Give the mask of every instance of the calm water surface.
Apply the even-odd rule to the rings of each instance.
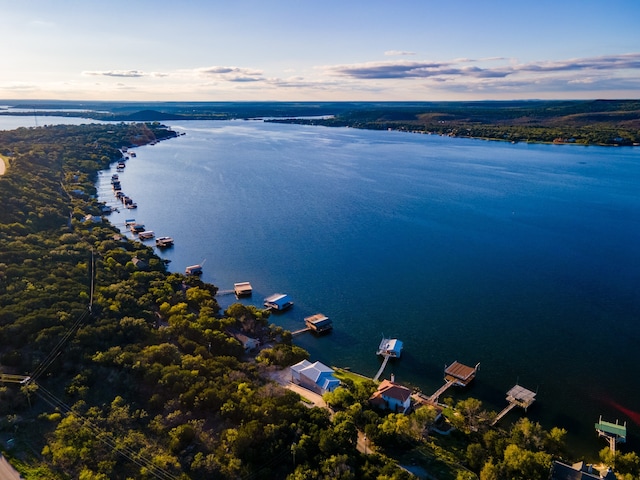
[[[527,414],[547,427],[559,425],[569,429],[571,443],[593,457],[604,445],[592,428],[601,413],[607,420],[627,420],[633,446],[640,428],[624,410],[640,411],[636,349],[640,344],[640,154],[638,149],[512,144],[388,132],[267,124],[255,121],[174,123],[172,128],[187,135],[138,149],[120,175],[123,191],[136,201],[139,209],[112,214],[111,221],[123,228],[125,218],[134,218],[159,235],[174,236],[176,246],[161,253],[174,271],[183,271],[186,265],[205,262],[203,279],[225,290],[240,281],[250,281],[254,287],[253,304],[261,305],[263,297],[276,292],[289,293],[296,304],[292,310],[271,319],[291,331],[303,327],[303,317],[320,311],[333,319],[334,331],[321,339],[307,334],[295,339],[316,360],[373,376],[381,363],[374,353],[383,334],[405,341],[403,358],[388,366],[385,375],[432,393],[442,384],[442,369],[455,360],[471,365],[481,362],[480,373],[471,389],[453,392],[454,397],[478,396],[489,409],[503,409],[506,391],[517,382],[538,392],[538,400]],[[115,206],[107,172],[102,172],[98,186],[102,199]],[[230,295],[218,297],[223,307],[236,299]],[[518,410],[502,420],[507,424],[522,415]]]

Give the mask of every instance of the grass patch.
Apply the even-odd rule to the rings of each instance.
[[[342,368],[336,367],[332,367],[334,370],[334,376],[343,382],[346,378],[350,380],[355,384],[359,384],[366,385],[373,381],[371,378],[365,376]]]

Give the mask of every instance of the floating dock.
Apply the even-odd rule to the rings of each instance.
[[[506,400],[510,403],[506,407],[500,412],[492,423],[493,426],[504,417],[510,411],[517,406],[521,407],[526,411],[529,406],[534,403],[537,393],[529,390],[517,384],[507,392]]]

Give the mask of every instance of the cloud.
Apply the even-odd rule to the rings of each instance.
[[[542,74],[547,73],[600,71],[617,72],[625,70],[640,70],[640,53],[625,54],[562,60],[562,61],[520,63],[514,62],[501,65],[493,64],[506,59],[492,58],[480,60],[464,59],[458,59],[441,62],[418,62],[398,61],[374,62],[346,65],[339,65],[328,67],[328,71],[335,75],[364,80],[378,79],[427,78],[441,77],[476,78],[500,78],[520,74]]]
[[[253,69],[230,66],[212,66],[208,67],[203,67],[194,69],[194,72],[201,75],[212,76],[217,76],[258,77],[262,77],[262,71]]]
[[[390,51],[385,51],[384,54],[386,56],[407,56],[416,55],[416,53],[414,52],[408,51],[392,50],[388,50]]]
[[[82,72],[83,75],[90,76],[96,76],[119,77],[135,78],[151,76],[151,75],[138,70],[110,70],[108,71],[86,71]]]

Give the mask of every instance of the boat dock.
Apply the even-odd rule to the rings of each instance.
[[[507,392],[506,399],[509,403],[497,416],[492,423],[492,426],[496,424],[514,408],[518,406],[522,408],[526,411],[529,406],[534,402],[537,393],[529,390],[517,384]]]
[[[480,365],[480,362],[473,367],[465,365],[455,360],[450,366],[445,366],[444,375],[445,384],[442,386],[428,398],[428,402],[435,404],[443,393],[451,387],[454,386],[466,387],[475,377]]]
[[[321,313],[317,313],[304,319],[306,326],[312,331],[316,333],[322,333],[329,332],[332,328],[332,321],[325,315]]]
[[[378,371],[372,380],[378,381],[384,370],[390,358],[400,358],[403,347],[403,342],[397,339],[384,338],[384,334],[377,351],[377,355],[384,357],[383,361]]]
[[[594,425],[599,437],[603,437],[607,439],[611,451],[615,454],[616,450],[616,443],[625,443],[627,434],[626,425],[626,421],[624,424],[620,424],[617,419],[615,424],[611,422],[603,421],[601,415],[599,421],[599,422]]]

